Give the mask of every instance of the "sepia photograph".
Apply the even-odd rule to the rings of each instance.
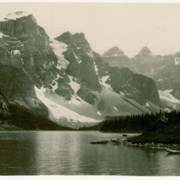
[[[180,176],[180,171],[180,3],[147,3],[141,2],[137,3],[113,2],[45,2],[0,2],[0,176],[30,175],[84,175],[151,176]]]

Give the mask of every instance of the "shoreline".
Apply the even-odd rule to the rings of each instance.
[[[178,154],[180,154],[180,144],[178,143],[159,143],[161,142],[157,143],[153,142],[139,143],[133,142],[128,139],[128,137],[124,137],[123,139],[116,138],[108,140],[107,139],[99,141],[94,141],[89,143],[92,144],[94,144],[99,145],[97,144],[106,145],[117,145],[131,147],[135,147],[148,149],[161,150],[166,150],[167,152],[167,149],[171,150],[175,150],[179,151]],[[138,137],[137,135],[136,137]]]

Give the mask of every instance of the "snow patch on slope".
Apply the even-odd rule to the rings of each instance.
[[[176,98],[171,94],[172,90],[171,88],[170,90],[160,91],[159,89],[158,93],[159,92],[160,99],[170,102],[175,103],[180,103],[180,100],[179,100]]]
[[[75,53],[72,49],[72,51],[74,56],[78,63],[80,64],[82,61]]]
[[[23,65],[24,65],[24,62],[22,58],[20,59]]]
[[[56,79],[55,78],[51,84],[52,90],[54,91],[58,88],[58,84],[57,81],[60,76],[58,75]]]
[[[60,42],[56,40],[52,40],[50,44],[50,45],[52,48],[58,59],[57,65],[57,69],[62,69],[60,68],[67,69],[68,65],[69,65],[69,61],[66,60],[63,54],[63,51],[64,53],[67,49],[67,45],[64,43]]]
[[[100,117],[102,115],[101,112],[97,111],[97,113]]]
[[[145,107],[150,107],[149,103],[147,102],[146,101]]]
[[[3,33],[0,32],[0,38],[4,37],[3,36]]]
[[[69,85],[70,85],[74,92],[74,93],[70,101],[69,100],[69,104],[81,105],[82,104],[86,102],[80,98],[77,94],[77,92],[80,88],[82,86],[78,83],[77,82],[76,78],[73,77],[69,75],[70,81]]]
[[[81,87],[80,84],[77,83],[75,79],[74,81],[74,78],[71,76],[69,76],[70,80],[69,86],[70,85],[74,92],[74,93],[78,93],[77,92],[80,88]]]
[[[180,65],[180,58],[175,58],[174,61],[176,66],[179,65]]]
[[[0,34],[0,39],[4,37],[8,37],[10,36],[3,34],[1,31]]]
[[[73,96],[69,102],[67,103],[69,104],[78,105],[82,105],[84,102],[81,98],[77,96]]]
[[[58,87],[58,83],[56,81],[52,87],[54,92]]]
[[[10,52],[14,55],[20,55],[20,51],[18,50],[13,50]]]
[[[96,74],[97,76],[98,74],[98,69],[96,64],[94,60],[93,61],[94,67]]]
[[[115,105],[114,108],[117,112],[118,110],[116,106]]]
[[[109,76],[107,75],[108,76],[104,76],[100,78],[100,84],[104,87],[108,89],[112,89],[110,85],[105,82],[109,79]]]
[[[86,52],[89,57],[93,58],[94,56],[93,57],[93,52],[91,51],[87,52]]]
[[[61,124],[61,120],[65,120],[64,119],[70,123],[72,128],[74,125],[77,129],[77,125],[76,127],[75,124],[81,124],[81,127],[84,124],[91,124],[98,123],[99,121],[92,118],[86,117],[79,114],[61,105],[54,102],[46,97],[45,94],[46,89],[42,87],[39,90],[36,86],[35,89],[35,91],[38,98],[38,99],[42,101],[48,109],[51,115],[50,119],[59,124]]]

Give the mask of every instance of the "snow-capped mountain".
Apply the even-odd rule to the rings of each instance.
[[[6,74],[12,72],[17,72],[8,79],[16,80],[11,83],[6,82],[6,86],[1,93],[10,103],[15,103],[30,110],[34,108],[39,112],[48,112],[48,117],[57,124],[75,128],[92,125],[104,119],[105,116],[112,115],[119,115],[136,114],[159,110],[160,103],[157,89],[153,80],[142,75],[134,73],[126,67],[121,69],[113,66],[111,67],[103,61],[102,57],[98,53],[94,52],[83,33],[74,33],[66,32],[57,37],[53,40],[50,40],[44,29],[39,26],[33,15],[20,12],[16,12],[8,16],[0,22],[0,63],[3,76],[0,76],[0,83],[4,83]],[[103,57],[120,57],[127,58],[121,50],[114,48],[110,52],[105,53]],[[5,89],[11,89],[10,93],[6,93]],[[7,65],[10,70],[6,71]],[[14,88],[19,93],[15,93]]]

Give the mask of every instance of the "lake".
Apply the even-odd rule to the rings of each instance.
[[[93,145],[89,143],[92,141],[104,140],[114,138],[123,138],[121,134],[113,133],[103,133],[92,131],[85,131],[81,132],[73,131],[36,131],[30,131],[26,132],[24,131],[8,132],[2,131],[0,134],[0,174],[3,175],[149,175],[180,175],[180,156],[175,155],[167,156],[167,152],[163,150],[155,150],[142,148],[111,145]]]

